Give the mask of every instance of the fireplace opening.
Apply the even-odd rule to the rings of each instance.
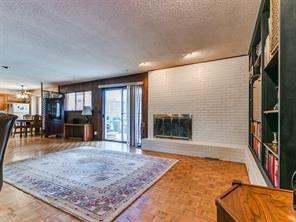
[[[155,114],[154,117],[154,137],[163,138],[180,139],[187,140],[191,140],[192,138],[192,115],[190,114]]]

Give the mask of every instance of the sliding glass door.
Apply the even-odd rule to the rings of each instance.
[[[113,88],[103,88],[103,139],[111,141],[126,142],[132,146],[139,147],[141,146],[142,132],[142,87],[141,85],[131,85],[130,85]]]
[[[123,142],[127,142],[128,119],[127,112],[128,105],[127,98],[127,87],[122,87],[120,88],[110,88],[104,89],[104,113],[103,117],[104,119],[103,123],[104,133],[104,139],[106,140]]]

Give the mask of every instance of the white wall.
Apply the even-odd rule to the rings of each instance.
[[[243,145],[247,146],[248,124],[248,57],[240,57],[209,62],[154,71],[149,73],[149,103],[148,107],[149,111],[149,123],[148,128],[149,138],[153,138],[153,114],[163,114],[167,113],[186,114],[188,113],[193,115],[193,141],[200,142],[226,144],[239,145]]]
[[[143,140],[142,149],[203,157],[208,157],[245,163],[247,168],[251,183],[261,185],[266,185],[266,184],[248,148],[248,80],[248,56],[234,58],[161,70],[149,72],[148,126],[148,138]],[[165,139],[153,138],[153,114],[193,114],[193,136],[192,141],[175,140]]]
[[[41,97],[39,96],[31,96],[30,108],[31,106],[30,113],[32,115],[37,115],[35,114],[41,115]]]

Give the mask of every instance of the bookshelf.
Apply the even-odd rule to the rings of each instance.
[[[249,51],[249,69],[250,73],[249,84],[249,148],[268,186],[280,188],[291,189],[291,179],[294,171],[296,171],[296,69],[296,64],[295,60],[296,54],[296,1],[284,0],[262,0]]]

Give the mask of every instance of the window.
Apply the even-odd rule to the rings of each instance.
[[[85,91],[87,92],[83,92],[67,93],[65,96],[65,111],[82,111],[83,107],[84,106],[88,106],[92,107],[92,92],[90,91]]]
[[[75,93],[67,93],[65,96],[65,110],[68,111],[74,110],[76,109],[75,106]]]
[[[84,92],[80,92],[76,93],[76,110],[83,110],[84,102]]]
[[[84,92],[84,106],[88,106],[92,107],[92,92],[90,91],[86,91],[88,92]]]

